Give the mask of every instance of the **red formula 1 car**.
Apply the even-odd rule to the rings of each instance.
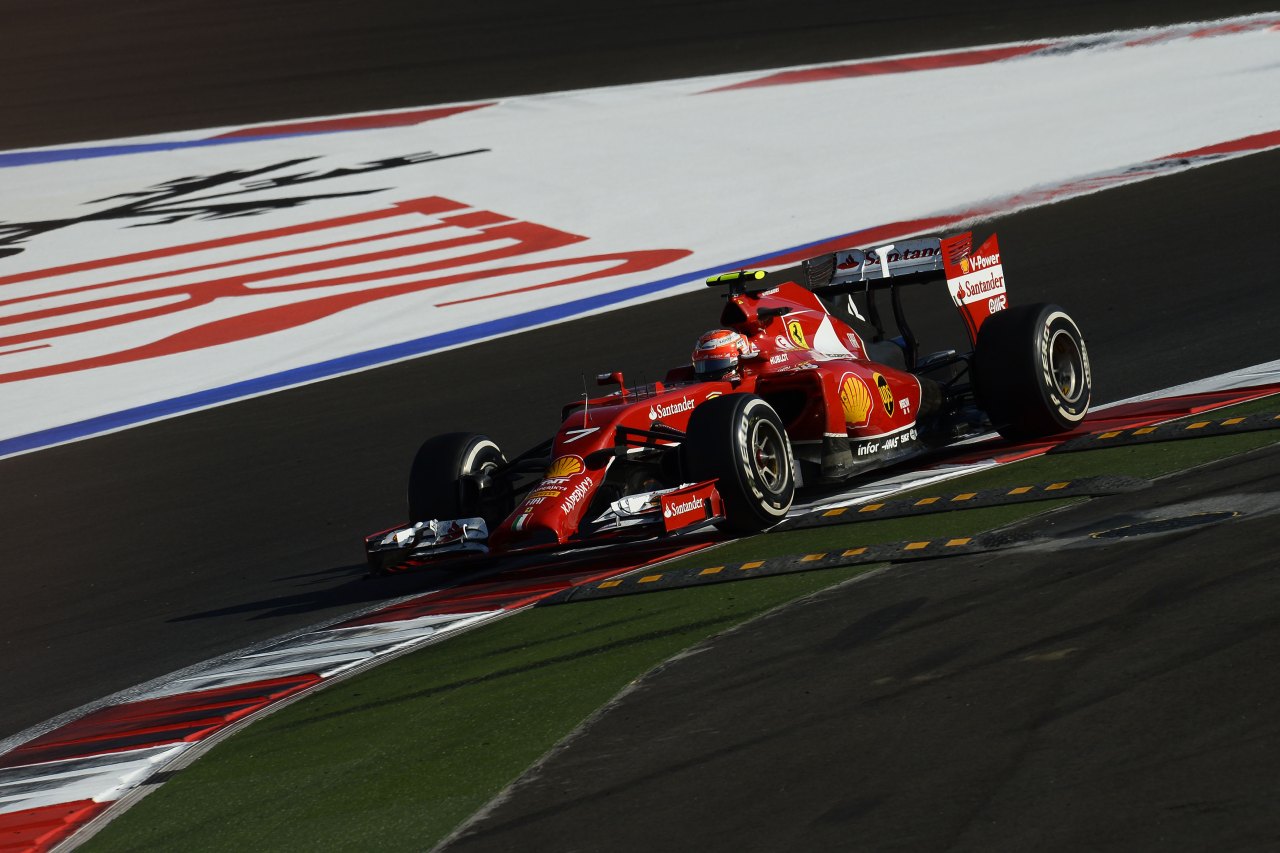
[[[366,552],[375,573],[462,552],[503,553],[629,537],[668,535],[712,524],[739,535],[765,530],[787,515],[797,488],[836,483],[993,429],[1010,438],[1030,438],[1071,429],[1085,417],[1091,398],[1090,366],[1083,338],[1073,319],[1053,304],[1009,307],[999,249],[994,234],[975,251],[968,233],[948,238],[919,238],[866,250],[841,251],[804,262],[804,282],[757,289],[764,272],[738,271],[711,278],[707,285],[727,288],[722,327],[701,337],[691,360],[648,387],[627,389],[620,373],[600,375],[600,384],[619,387],[606,396],[568,404],[555,436],[511,460],[483,435],[452,433],[431,438],[419,449],[408,478],[409,525],[366,536]],[[899,288],[919,284],[944,285],[965,323],[973,349],[970,353],[940,352],[922,358],[903,311]],[[888,290],[899,336],[885,341],[876,294]],[[837,300],[847,305],[847,322],[826,306]]]

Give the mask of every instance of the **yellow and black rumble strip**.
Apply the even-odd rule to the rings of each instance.
[[[1051,449],[1048,453],[1065,453],[1141,444],[1234,434],[1280,428],[1280,413],[1255,413],[1247,415],[1216,419],[1203,417],[1194,417],[1152,426],[1094,433],[1069,440]]]
[[[1019,544],[1022,540],[999,534],[983,534],[973,537],[946,537],[880,544],[859,545],[826,552],[792,555],[752,561],[720,564],[699,568],[641,570],[624,576],[571,588],[541,601],[539,605],[561,604],[642,593],[863,564],[906,561],[987,552]]]
[[[838,507],[785,519],[769,531],[787,531],[894,518],[908,517],[966,509],[982,508],[1071,497],[1101,496],[1135,491],[1148,487],[1149,481],[1125,476],[1098,476],[1051,482],[1001,487],[916,498],[911,498]]]

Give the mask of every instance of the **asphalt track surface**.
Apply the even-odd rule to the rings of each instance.
[[[1268,675],[1280,660],[1280,587],[1273,555],[1280,546],[1280,446],[1159,482],[1148,492],[1098,499],[1034,525],[1049,540],[1038,547],[898,565],[724,634],[645,678],[445,850],[455,853],[531,850],[703,850],[776,851],[1276,850],[1280,845],[1280,817],[1275,813],[1280,757],[1279,683]],[[1126,538],[1100,539],[1090,536],[1161,518],[1230,511],[1243,513],[1233,520]]]
[[[1276,9],[1274,0],[1043,0],[1034,4],[1008,0],[915,0],[909,3],[688,0],[554,0],[534,3],[500,0],[452,3],[394,0],[30,0],[6,4],[0,66],[0,149],[533,93],[1096,32],[1209,19]]]
[[[714,324],[717,298],[701,292],[330,381],[0,462],[0,544],[7,575],[0,603],[0,737],[177,668],[433,583],[432,577],[364,581],[360,535],[400,521],[407,463],[423,437],[453,428],[485,431],[517,450],[549,434],[561,404],[581,392],[581,375],[614,368],[650,378],[683,359],[695,334]],[[14,14],[5,33],[25,35],[3,57],[4,147],[509,94],[1201,19],[1267,9],[1264,3],[1053,3],[1028,12],[1019,4],[918,4],[893,16],[869,4],[655,5],[628,18],[620,7],[562,6],[536,13],[543,28],[533,35],[524,5],[474,4],[403,24],[428,4],[254,3],[47,3]],[[1272,152],[996,220],[1016,299],[1061,301],[1077,316],[1090,341],[1100,399],[1114,399],[1278,357],[1272,323],[1280,302],[1272,246],[1279,154]],[[448,396],[405,393],[441,376],[454,377]],[[946,311],[946,331],[918,323],[925,341],[955,332]]]

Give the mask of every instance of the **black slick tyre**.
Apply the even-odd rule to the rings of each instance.
[[[785,518],[794,498],[795,485],[791,447],[782,422],[772,407],[762,398],[749,394],[731,394],[712,399],[698,406],[691,415],[682,450],[682,462],[687,477],[694,481],[714,479],[725,506],[725,519],[716,526],[736,534],[751,534],[767,529]]]
[[[505,519],[513,504],[509,487],[490,479],[489,474],[505,464],[506,460],[497,444],[485,436],[471,433],[448,433],[428,439],[418,450],[411,467],[407,493],[410,523],[439,519],[483,517],[491,530]]]
[[[1050,303],[1011,307],[989,317],[981,327],[975,351],[973,368],[976,397],[997,431],[1008,440],[1032,439],[1070,430],[1082,423],[1091,402],[1091,371],[1086,345],[1078,326],[1064,310]]]

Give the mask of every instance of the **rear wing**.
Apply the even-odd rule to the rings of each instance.
[[[908,344],[908,361],[914,362],[915,342],[905,321],[897,288],[902,285],[945,283],[953,302],[965,322],[971,341],[976,345],[978,330],[988,316],[1008,306],[1002,263],[996,235],[992,234],[976,251],[972,251],[972,232],[944,238],[930,237],[903,240],[869,249],[850,249],[819,256],[803,263],[809,289],[821,296],[865,293],[870,322],[883,334],[875,293],[884,289],[890,289],[895,319]]]

